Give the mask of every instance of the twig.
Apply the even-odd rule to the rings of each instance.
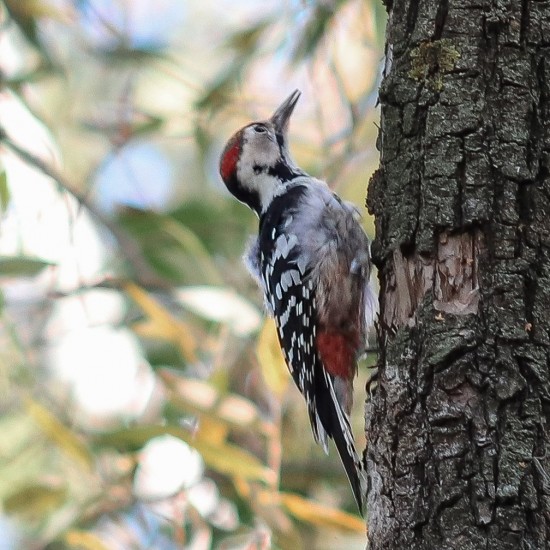
[[[141,284],[166,288],[166,284],[153,270],[143,256],[142,252],[136,240],[117,224],[102,213],[88,198],[85,194],[81,192],[62,174],[53,167],[29,151],[16,144],[5,132],[4,128],[0,126],[0,141],[4,144],[23,161],[37,169],[57,182],[60,187],[75,198],[79,205],[87,210],[95,220],[109,231],[118,243],[121,253],[134,270],[136,279]]]

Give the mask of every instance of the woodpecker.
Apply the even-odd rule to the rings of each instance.
[[[288,143],[289,120],[301,93],[296,89],[278,108],[269,119],[248,124],[230,138],[220,158],[220,174],[230,193],[253,210],[259,218],[259,235],[252,239],[244,256],[246,265],[263,292],[267,311],[275,320],[280,345],[288,368],[306,402],[314,438],[328,454],[328,438],[334,440],[361,514],[366,476],[362,462],[357,454],[349,418],[352,405],[353,380],[357,371],[357,358],[365,350],[367,328],[374,318],[374,295],[369,283],[371,269],[368,239],[359,222],[359,214],[354,206],[341,200],[324,182],[309,175],[297,166],[290,155]]]

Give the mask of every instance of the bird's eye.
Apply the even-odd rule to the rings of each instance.
[[[255,125],[253,128],[255,132],[260,134],[265,133],[266,133],[267,130],[265,126],[259,125]]]

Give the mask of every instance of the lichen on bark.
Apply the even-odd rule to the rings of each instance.
[[[407,76],[418,81],[424,81],[424,83],[435,91],[441,91],[443,86],[443,74],[449,73],[454,69],[456,61],[460,56],[460,54],[451,41],[447,39],[428,41],[422,42],[410,52],[411,62],[411,68]]]
[[[550,2],[529,0],[393,0],[388,6],[387,53],[392,56],[381,86],[380,167],[370,182],[367,205],[376,218],[376,238],[371,249],[381,282],[380,345],[378,386],[366,406],[369,541],[371,549],[550,549],[550,243]]]

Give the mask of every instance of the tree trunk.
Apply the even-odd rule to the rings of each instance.
[[[525,0],[389,0],[388,4],[387,67],[379,95],[382,109],[380,137],[381,163],[369,186],[368,207],[376,217],[376,238],[371,249],[379,270],[381,289],[379,380],[366,410],[369,548],[373,550],[458,549],[550,549],[550,1]]]

